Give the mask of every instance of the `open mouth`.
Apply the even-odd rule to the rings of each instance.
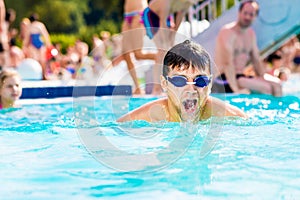
[[[187,113],[194,113],[197,109],[197,99],[187,99],[182,102],[184,108]]]

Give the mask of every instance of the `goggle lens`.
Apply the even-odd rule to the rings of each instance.
[[[167,80],[173,84],[174,86],[178,87],[182,87],[188,84],[193,84],[199,87],[203,88],[209,85],[210,81],[210,77],[206,76],[199,76],[194,79],[194,82],[188,82],[187,78],[183,76],[174,76],[172,77],[167,77]]]

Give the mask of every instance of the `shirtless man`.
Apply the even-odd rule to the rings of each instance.
[[[282,90],[280,80],[266,75],[265,69],[260,60],[258,48],[256,42],[256,36],[254,31],[250,26],[258,14],[259,10],[259,6],[257,2],[253,0],[246,0],[240,4],[237,21],[224,25],[217,36],[215,52],[215,61],[219,71],[216,74],[215,84],[221,84],[225,88],[225,92],[242,93],[249,94],[251,90],[266,94],[271,94],[275,96],[282,96]],[[251,62],[255,70],[257,76],[254,77],[246,76],[243,72],[249,62]]]
[[[144,120],[150,122],[156,122],[164,120],[174,122],[181,122],[185,121],[194,122],[201,120],[207,119],[213,116],[235,116],[247,118],[246,114],[241,110],[216,98],[210,96],[211,86],[211,70],[212,62],[208,53],[200,45],[189,40],[187,40],[174,46],[167,52],[163,62],[163,74],[161,77],[161,86],[166,91],[167,97],[150,102],[132,111],[118,119],[118,122],[121,122],[133,120]]]
[[[47,47],[50,47],[51,45],[50,37],[48,32],[45,26],[42,22],[38,21],[38,17],[37,14],[34,14],[29,17],[30,23],[27,28],[28,29],[25,33],[25,37],[23,43],[24,48],[29,55],[27,55],[27,56],[36,60],[41,64],[43,72],[43,78],[46,79],[46,53]]]
[[[148,54],[142,52],[143,45],[143,41],[145,33],[144,27],[141,19],[143,11],[148,5],[147,0],[125,0],[124,7],[124,20],[122,26],[122,32],[123,40],[122,38],[123,57],[127,64],[128,69],[131,76],[133,80],[135,87],[134,94],[142,94],[139,84],[135,69],[134,64],[131,58],[131,52],[133,52],[136,59],[146,59],[155,60],[155,53],[146,53]]]
[[[143,17],[144,23],[148,37],[151,39],[153,38],[155,44],[158,50],[155,61],[156,61],[156,65],[153,70],[153,80],[154,84],[152,94],[161,94],[161,88],[159,83],[160,67],[165,53],[168,49],[174,45],[175,35],[185,15],[190,7],[198,2],[200,0],[151,0],[148,7],[144,11]],[[171,19],[175,16],[174,20]]]

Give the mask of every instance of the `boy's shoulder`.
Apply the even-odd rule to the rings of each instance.
[[[118,122],[122,122],[132,120],[136,120],[155,121],[159,121],[164,119],[165,118],[163,108],[164,110],[165,105],[167,105],[167,98],[159,98],[161,99],[154,100],[143,105],[131,111],[127,114],[126,114],[117,120]]]
[[[208,97],[204,110],[205,108],[205,113],[210,113],[211,116],[235,116],[240,117],[247,118],[247,116],[245,112],[239,108],[218,98],[210,96],[211,97]]]

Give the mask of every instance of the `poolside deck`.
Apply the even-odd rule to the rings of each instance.
[[[22,99],[43,98],[72,97],[87,96],[99,96],[122,95],[132,95],[132,91],[133,83],[132,79],[129,74],[125,61],[123,61],[117,66],[107,69],[103,69],[102,73],[98,75],[92,75],[87,79],[78,79],[56,80],[23,80],[22,83],[23,90]],[[141,81],[145,83],[145,81],[150,82],[151,74],[150,70],[153,64],[153,61],[137,61],[136,69],[138,77]]]
[[[50,98],[69,97],[94,96],[103,96],[120,95],[124,95],[128,96],[132,95],[132,82],[130,78],[126,78],[122,81],[118,83],[118,80],[113,80],[111,84],[103,84],[106,80],[111,75],[112,71],[110,71],[102,78],[102,82],[98,80],[97,84],[93,85],[88,84],[83,80],[72,80],[66,81],[62,80],[42,81],[23,81],[23,94],[21,98],[22,99]],[[300,73],[295,74],[291,74],[288,81],[283,83],[283,91],[284,95],[288,95],[300,92],[300,88],[298,86],[300,79]]]

